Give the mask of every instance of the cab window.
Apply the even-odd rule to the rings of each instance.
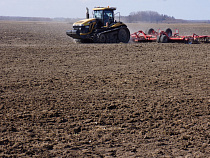
[[[111,10],[105,10],[104,13],[104,26],[108,21],[108,23],[112,23],[114,18],[113,15],[113,11]]]
[[[103,11],[101,10],[95,10],[94,13],[94,18],[99,19],[101,19],[102,21],[103,17]]]

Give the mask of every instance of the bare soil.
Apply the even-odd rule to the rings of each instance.
[[[64,32],[71,28],[73,24],[61,23],[27,22],[0,22],[0,145],[0,157],[173,157],[210,157],[210,148],[209,144],[210,132],[210,109],[210,73],[209,69],[210,61],[210,44],[198,44],[192,45],[176,43],[169,43],[165,44],[155,43],[101,44],[75,44]],[[210,25],[206,24],[127,24],[132,32],[151,27],[156,28],[180,28],[180,34],[210,34]]]

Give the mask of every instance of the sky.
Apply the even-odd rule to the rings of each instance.
[[[118,12],[123,16],[128,16],[131,12],[144,11],[156,11],[161,14],[165,14],[169,16],[173,16],[177,19],[194,20],[210,20],[210,0],[0,0],[0,16],[13,16],[36,17],[44,17],[55,18],[59,17],[70,18],[85,18],[86,10],[87,6],[91,11],[95,7],[101,6],[105,6],[116,7]]]

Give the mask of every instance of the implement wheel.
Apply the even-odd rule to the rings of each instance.
[[[118,33],[118,36],[119,42],[128,43],[130,39],[130,33],[128,29],[126,28],[121,28]]]
[[[166,35],[162,35],[160,38],[160,42],[163,43],[168,43],[169,39]]]
[[[157,35],[157,37],[156,42],[160,43],[160,35]]]
[[[206,37],[205,42],[206,43],[210,43],[210,37]]]

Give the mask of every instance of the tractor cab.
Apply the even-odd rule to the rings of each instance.
[[[112,23],[114,23],[114,10],[116,10],[116,8],[111,7],[113,8],[106,7],[108,8],[96,7],[98,8],[94,8],[93,11],[93,18],[97,19],[101,24],[103,26],[107,26],[111,24]]]

